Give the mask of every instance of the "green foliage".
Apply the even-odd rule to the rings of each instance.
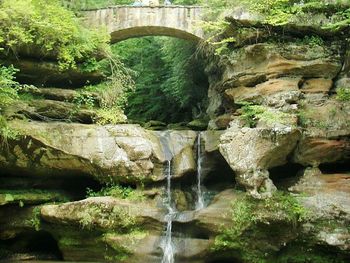
[[[78,111],[80,108],[84,107],[95,111],[94,122],[101,125],[112,124],[125,123],[127,119],[123,111],[127,103],[127,93],[134,91],[134,82],[131,76],[132,72],[124,66],[122,62],[114,55],[108,54],[107,58],[98,63],[98,68],[104,72],[108,76],[107,81],[94,85],[86,86],[79,91],[78,95],[74,98],[73,102],[76,106],[74,111]]]
[[[80,211],[78,215],[80,218],[79,222],[82,228],[88,229],[92,229],[97,226],[104,228],[113,228],[118,230],[118,232],[130,232],[135,227],[136,223],[136,218],[132,216],[126,208],[116,206],[111,209],[106,208],[98,206],[90,206]]]
[[[97,124],[101,125],[114,124],[114,125],[117,124],[125,123],[127,119],[127,118],[121,108],[117,107],[112,107],[114,108],[105,108],[97,109],[96,111],[96,115],[94,118],[94,122]]]
[[[280,192],[276,192],[272,198],[264,200],[257,200],[245,195],[239,198],[232,203],[230,214],[231,224],[222,228],[219,235],[215,239],[213,250],[220,253],[225,252],[238,253],[244,260],[244,262],[250,262],[254,263],[269,262],[266,257],[271,256],[264,248],[256,247],[254,238],[262,239],[266,239],[270,238],[271,227],[276,227],[272,224],[286,224],[291,228],[295,228],[302,222],[308,221],[308,215],[305,209],[299,203],[295,197],[287,193]],[[276,231],[275,235],[279,236]]]
[[[107,54],[107,58],[99,62],[98,68],[107,76],[107,81],[101,83],[96,85],[88,86],[84,87],[82,91],[93,92],[98,93],[101,99],[100,106],[105,108],[116,107],[116,106],[124,109],[127,103],[127,94],[133,92],[135,89],[135,84],[133,78],[134,72],[126,67],[116,55],[111,53],[112,54]]]
[[[208,84],[207,79],[204,73],[204,64],[202,59],[195,55],[196,48],[192,43],[181,40],[161,37],[144,37],[146,38],[132,39],[119,43],[113,47],[114,53],[120,56],[125,65],[131,68],[136,73],[135,77],[136,88],[134,92],[129,92],[128,101],[126,108],[126,114],[130,118],[142,121],[146,121],[152,119],[168,122],[187,121],[191,120],[196,115],[200,115],[204,106]]]
[[[297,43],[299,43],[303,45],[316,46],[324,46],[324,40],[320,37],[316,35],[311,35],[313,36],[306,36]]]
[[[321,28],[326,29],[333,31],[337,31],[340,30],[344,28],[349,28],[350,26],[350,8],[349,8],[345,10],[341,10],[335,14],[341,19],[338,19],[338,21],[325,25]]]
[[[74,97],[73,102],[76,106],[77,107],[79,108],[83,106],[87,106],[86,107],[91,109],[94,108],[95,104],[96,104],[95,99],[95,97],[90,93],[85,91],[81,91]]]
[[[44,99],[44,96],[40,95],[35,95],[28,93],[20,93],[18,96],[19,100],[24,101],[32,101],[38,99]]]
[[[27,220],[27,223],[33,227],[37,231],[39,231],[41,227],[41,211],[40,213],[41,207],[35,207],[32,212],[32,218],[29,220]]]
[[[276,213],[276,214],[280,212],[284,213],[286,217],[285,220],[288,223],[292,223],[295,227],[298,223],[307,221],[309,218],[307,211],[292,194],[287,193],[279,191],[274,193],[273,197],[268,199],[264,200],[264,209],[272,213]]]
[[[262,23],[271,26],[282,26],[291,23],[295,23],[301,15],[305,18],[309,14],[320,13],[325,15],[329,18],[331,22],[327,24],[321,25],[323,29],[334,31],[338,31],[344,29],[349,28],[350,24],[350,10],[347,6],[337,2],[330,4],[329,1],[309,0],[299,1],[301,0],[266,0],[262,1],[254,0],[203,0],[203,2],[207,7],[205,17],[209,20],[202,25],[205,30],[212,32],[208,41],[211,42],[217,43],[221,49],[225,50],[225,44],[223,48],[219,43],[225,40],[224,33],[227,26],[223,17],[222,16],[225,10],[230,9],[236,6],[245,6],[249,11],[262,15],[259,19]],[[314,42],[314,44],[322,44],[319,42]],[[222,40],[217,41],[217,37]],[[311,39],[312,44],[315,39]],[[220,55],[221,50],[219,50]]]
[[[245,125],[249,127],[254,127],[257,125],[258,121],[261,121],[267,124],[272,125],[278,123],[286,125],[290,125],[293,121],[293,115],[276,110],[265,106],[257,105],[253,105],[250,103],[245,102],[241,102],[240,105],[242,105],[241,110],[240,108],[241,114],[240,118],[244,121]]]
[[[305,128],[310,127],[315,127],[321,129],[326,129],[332,124],[325,122],[327,121],[323,121],[316,119],[315,120],[315,116],[316,112],[312,110],[306,110],[300,109],[298,112],[298,121],[300,126]],[[330,112],[330,116],[336,114],[336,109],[333,108]]]
[[[95,192],[91,189],[87,188],[87,193],[86,197],[108,196],[112,196],[117,198],[133,200],[137,201],[141,201],[145,199],[145,197],[141,192],[134,189],[130,187],[125,187],[120,185],[112,184],[107,184],[107,185],[97,192]]]
[[[17,55],[26,46],[37,52],[42,56],[55,57],[58,61],[61,69],[66,69],[72,67],[76,67],[77,62],[88,60],[93,56],[108,51],[108,47],[109,35],[104,31],[96,31],[87,29],[83,27],[75,16],[73,12],[69,11],[61,6],[58,0],[47,1],[45,0],[19,0],[15,1],[9,0],[2,0],[0,4],[0,47],[4,48],[6,53]]]
[[[19,88],[19,83],[15,81],[15,74],[18,70],[16,69],[12,66],[8,67],[2,66],[0,68],[0,112],[3,108],[2,107],[10,104],[15,100],[19,97],[18,96],[17,92]]]
[[[61,0],[62,4],[66,7],[75,10],[95,9],[99,8],[103,8],[115,5],[127,5],[131,4],[135,1],[133,0]]]
[[[6,193],[5,196],[5,200],[3,201],[7,202],[11,202],[15,200],[12,194]]]
[[[337,94],[336,98],[340,101],[345,101],[343,102],[350,101],[350,88],[349,88],[342,87],[337,89]]]
[[[3,116],[0,115],[0,149],[7,149],[8,151],[8,141],[11,140],[16,140],[19,138],[20,134],[17,130],[14,129],[9,127],[6,120]]]
[[[348,262],[339,255],[335,256],[331,254],[328,254],[323,251],[319,249],[310,247],[306,244],[300,243],[302,244],[294,244],[290,245],[279,255],[272,261],[278,263],[343,263]]]

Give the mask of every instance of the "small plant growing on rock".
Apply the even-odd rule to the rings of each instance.
[[[127,232],[131,231],[134,227],[136,223],[136,218],[132,216],[126,208],[120,207],[114,207],[111,209],[100,206],[92,206],[86,208],[79,212],[79,216],[80,218],[79,222],[82,228],[90,230],[91,229],[97,228],[112,229],[110,228],[116,229],[120,232]]]
[[[336,98],[340,101],[350,101],[350,88],[349,88],[342,87],[337,89],[337,96]]]
[[[96,115],[94,119],[94,122],[100,125],[112,124],[116,124],[125,123],[127,119],[127,118],[122,109],[118,107],[114,107],[110,108],[105,107],[97,110],[96,111]]]
[[[32,212],[32,218],[28,220],[27,219],[27,223],[33,227],[34,227],[35,230],[38,231],[40,230],[41,224],[40,211],[41,207],[35,207]]]
[[[16,140],[19,138],[20,134],[18,131],[9,127],[6,120],[3,116],[0,115],[0,149],[4,149],[8,150],[9,148],[9,140]]]
[[[108,196],[110,196],[123,199],[127,199],[131,200],[140,201],[145,199],[145,197],[141,192],[134,189],[130,187],[125,187],[120,185],[114,184],[108,184],[98,192],[94,192],[92,189],[88,188],[87,189],[86,197]]]
[[[313,36],[306,36],[298,41],[298,43],[302,45],[317,46],[323,46],[324,44],[324,40],[320,37],[316,35],[311,35]]]
[[[79,92],[74,98],[73,103],[79,108],[83,106],[88,107],[86,108],[92,109],[95,105],[96,104],[94,96],[91,93],[87,92]]]
[[[249,103],[243,102],[245,103],[240,103],[242,106],[240,110],[241,110],[241,114],[240,118],[241,118],[247,127],[255,127],[257,124],[259,120],[263,121],[264,123],[272,125],[278,123],[286,125],[289,125],[293,123],[293,115],[269,108],[265,106],[259,105],[254,105]]]
[[[12,66],[8,67],[2,66],[0,64],[0,112],[2,109],[2,107],[12,103],[12,102],[18,98],[18,96],[17,92],[19,88],[19,83],[15,81],[15,75],[18,70],[16,69]]]

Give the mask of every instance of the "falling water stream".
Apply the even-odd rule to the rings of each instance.
[[[197,139],[197,186],[196,190],[197,194],[197,198],[196,207],[195,205],[196,210],[200,210],[200,209],[204,208],[204,201],[201,183],[202,169],[202,165],[201,146],[201,134],[199,131]]]
[[[167,184],[166,195],[167,193],[166,201],[166,205],[168,213],[165,217],[167,224],[165,237],[163,245],[163,256],[162,263],[173,263],[174,261],[174,248],[172,240],[172,222],[176,213],[175,209],[172,207],[171,188],[171,160],[167,160],[166,175],[167,180]]]
[[[161,133],[160,140],[164,152],[166,163],[165,172],[164,172],[166,179],[167,183],[166,188],[166,192],[165,205],[167,209],[167,213],[165,217],[165,220],[167,224],[166,229],[165,236],[162,242],[161,246],[163,250],[163,254],[162,263],[174,263],[174,257],[175,251],[174,246],[172,240],[172,223],[174,218],[176,214],[176,210],[177,209],[173,208],[171,193],[171,176],[172,178],[171,169],[171,161],[173,156],[169,148],[168,139],[168,133]]]
[[[172,166],[171,168],[173,155],[169,147],[168,138],[169,134],[166,132],[160,134],[160,141],[163,149],[166,162],[166,166],[164,171],[164,175],[166,179],[166,196],[164,201],[167,211],[165,218],[166,224],[166,231],[161,244],[161,248],[163,249],[163,257],[161,263],[175,263],[175,254],[176,250],[174,244],[172,240],[172,227],[173,221],[179,213],[176,209],[173,203],[171,193]],[[201,140],[201,133],[198,133],[197,140],[197,179],[196,192],[197,198],[195,208],[197,210],[204,208],[204,199],[203,195],[201,179],[202,173],[202,163]]]

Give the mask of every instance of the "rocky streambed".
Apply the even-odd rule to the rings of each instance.
[[[148,131],[137,125],[98,126],[78,124],[13,121],[11,126],[21,130],[21,140],[9,141],[7,150],[3,152],[0,159],[2,188],[0,192],[1,216],[0,238],[3,256],[22,258],[63,259],[69,261],[89,261],[162,262],[169,212],[166,203],[170,195],[171,219],[171,248],[176,262],[224,262],[233,260],[244,262],[266,255],[273,260],[283,257],[292,258],[298,249],[303,248],[307,257],[336,256],[340,261],[348,258],[350,232],[348,226],[350,211],[350,176],[345,173],[330,173],[332,169],[326,166],[319,168],[303,168],[303,163],[298,161],[302,155],[321,162],[325,155],[325,151],[318,151],[309,146],[306,152],[302,151],[306,143],[298,129],[282,128],[266,129],[238,128],[233,126],[225,131]],[[104,183],[131,186],[128,193],[101,192],[85,199],[86,187],[98,193]],[[204,195],[204,206],[195,208],[198,201],[198,169],[201,173],[201,191]],[[171,167],[169,185],[166,177],[169,162]],[[315,148],[326,144],[315,143]]]

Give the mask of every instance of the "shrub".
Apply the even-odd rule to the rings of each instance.
[[[127,208],[119,207],[116,206],[110,209],[107,209],[103,207],[95,206],[91,206],[83,209],[78,215],[80,218],[79,222],[82,228],[92,229],[97,226],[104,228],[114,228],[118,230],[118,232],[128,232],[132,231],[135,227],[136,223],[136,218],[130,214]]]
[[[19,88],[19,83],[15,81],[15,74],[18,70],[11,66],[8,67],[2,66],[0,68],[0,112],[2,109],[2,107],[7,105],[11,103],[16,99],[18,98],[18,96],[17,92]]]
[[[10,140],[17,140],[19,137],[20,133],[16,130],[9,127],[6,120],[3,116],[0,115],[0,149],[7,149],[7,151],[9,147],[8,142]]]
[[[94,121],[95,123],[100,125],[115,124],[125,123],[127,119],[127,118],[122,109],[118,107],[114,107],[112,108],[105,108],[97,109],[96,112],[96,116],[94,117]]]
[[[119,185],[113,184],[107,184],[107,185],[97,192],[95,192],[91,189],[87,188],[87,197],[107,196],[111,196],[123,199],[138,200],[138,201],[146,199],[145,198],[145,196],[140,192],[130,187],[124,187]]]

